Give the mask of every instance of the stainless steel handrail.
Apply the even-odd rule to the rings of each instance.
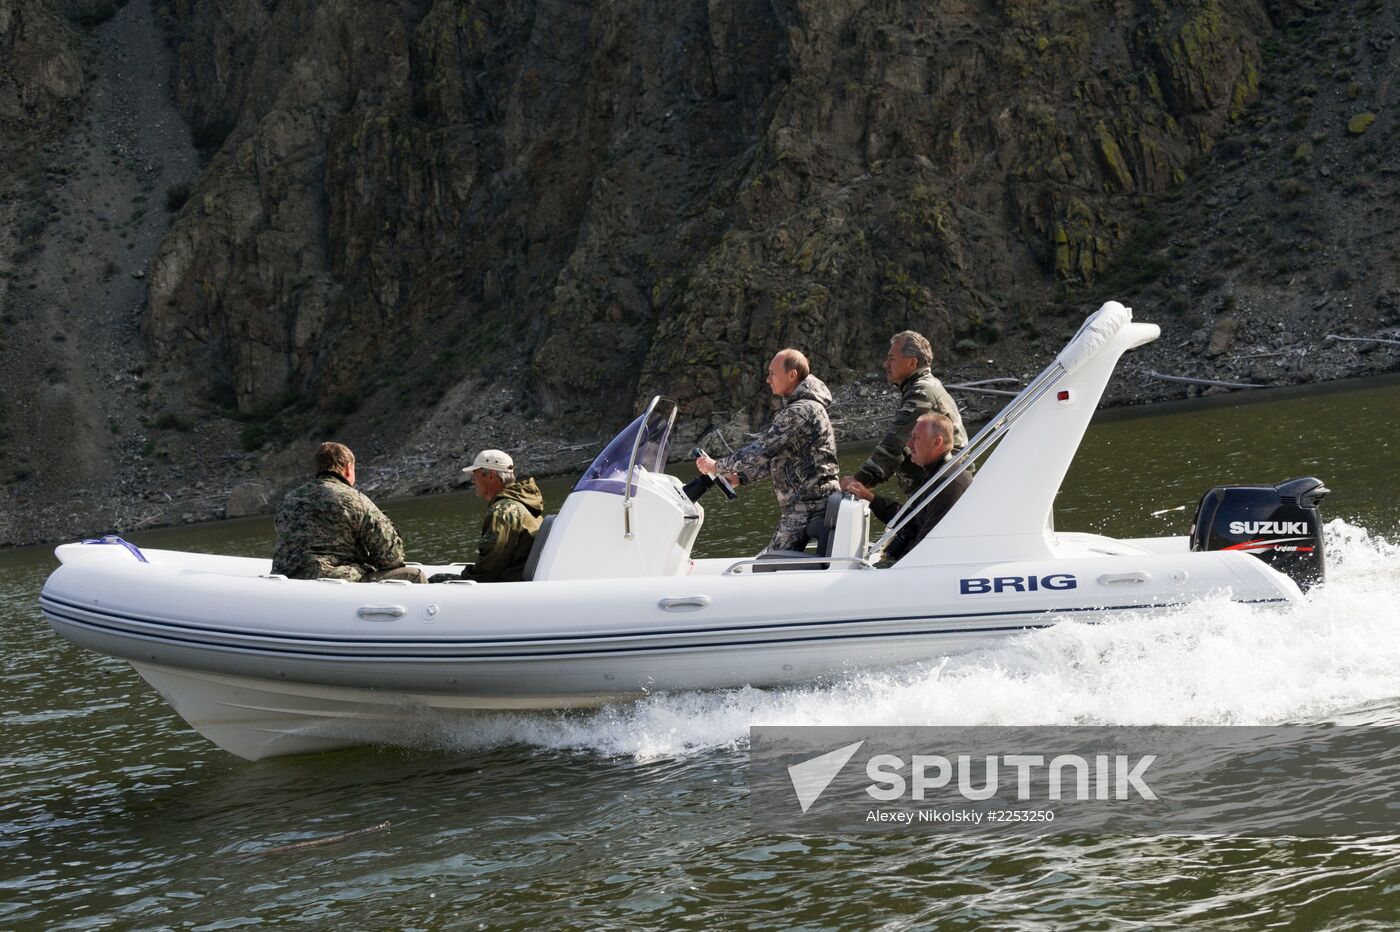
[[[672,406],[667,425],[668,434],[674,423],[678,410],[678,404],[674,400],[658,395],[652,397],[641,417],[641,423],[630,452],[629,461],[624,481],[624,535],[627,540],[631,540],[633,536],[631,528],[630,516],[636,461],[641,442],[646,433],[646,427],[652,413],[660,402],[667,402]]]
[[[1028,408],[1049,392],[1057,380],[1066,373],[1057,359],[1032,381],[956,455],[912,493],[887,526],[885,532],[867,551],[867,556],[880,553],[901,529],[953,481],[966,465],[984,454]]]
[[[756,558],[737,561],[726,568],[723,574],[730,574],[737,575],[740,568],[752,565],[761,565],[770,567],[787,566],[798,566],[821,563],[851,563],[862,569],[874,569],[873,565],[865,558],[852,556],[823,556],[813,555],[808,556],[774,559],[764,559]]]

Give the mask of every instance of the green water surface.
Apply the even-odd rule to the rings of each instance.
[[[373,749],[248,764],[194,734],[124,663],[87,652],[53,635],[38,610],[37,594],[54,561],[47,547],[0,553],[0,692],[0,928],[234,928],[271,922],[307,928],[605,927],[610,928],[1164,928],[1201,924],[1214,928],[1390,928],[1400,919],[1400,840],[1382,839],[883,836],[792,838],[749,824],[744,811],[747,707],[777,716],[804,709],[819,719],[826,702],[863,702],[864,691],[815,691],[770,699],[749,695],[661,698],[639,712],[622,708],[569,716],[488,716],[459,730],[427,736],[416,749]],[[1333,489],[1323,511],[1395,541],[1400,531],[1395,483],[1400,474],[1400,385],[1393,381],[1109,414],[1092,426],[1056,506],[1056,527],[1126,536],[1186,533],[1197,498],[1210,486],[1317,475]],[[469,560],[484,506],[467,492],[389,503],[414,560]],[[728,504],[712,492],[697,555],[749,553],[765,544],[777,512],[766,483]],[[261,518],[131,535],[142,546],[250,555],[271,554],[271,522]],[[1400,680],[1388,698],[1341,711],[1363,722],[1400,722]],[[541,482],[550,510],[558,509],[571,480]],[[843,456],[847,472],[863,458],[858,449]],[[996,682],[991,667],[967,682]],[[1389,597],[1364,594],[1379,612]],[[1056,683],[1081,675],[1070,665]]]

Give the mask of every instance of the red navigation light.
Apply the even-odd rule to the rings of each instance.
[[[1070,400],[1071,394],[1069,390],[1060,390],[1057,395],[1057,399],[1061,402],[1066,402]]]

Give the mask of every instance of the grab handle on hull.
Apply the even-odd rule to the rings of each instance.
[[[387,605],[385,606],[363,606],[357,610],[357,614],[361,619],[370,620],[390,620],[402,617],[406,614],[406,608],[396,605]]]
[[[1146,572],[1131,572],[1116,574],[1104,574],[1097,578],[1100,585],[1111,586],[1148,583],[1151,579],[1151,575]]]
[[[698,596],[662,598],[658,603],[659,607],[667,611],[693,611],[702,609],[708,606],[711,601],[709,597],[704,595],[696,595]]]

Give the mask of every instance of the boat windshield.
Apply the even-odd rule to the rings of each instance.
[[[664,471],[676,408],[674,402],[657,397],[652,400],[646,411],[618,434],[594,461],[575,486],[575,491],[588,490],[601,491],[619,495],[627,494],[625,477],[635,449],[635,464],[637,468],[657,472]]]

